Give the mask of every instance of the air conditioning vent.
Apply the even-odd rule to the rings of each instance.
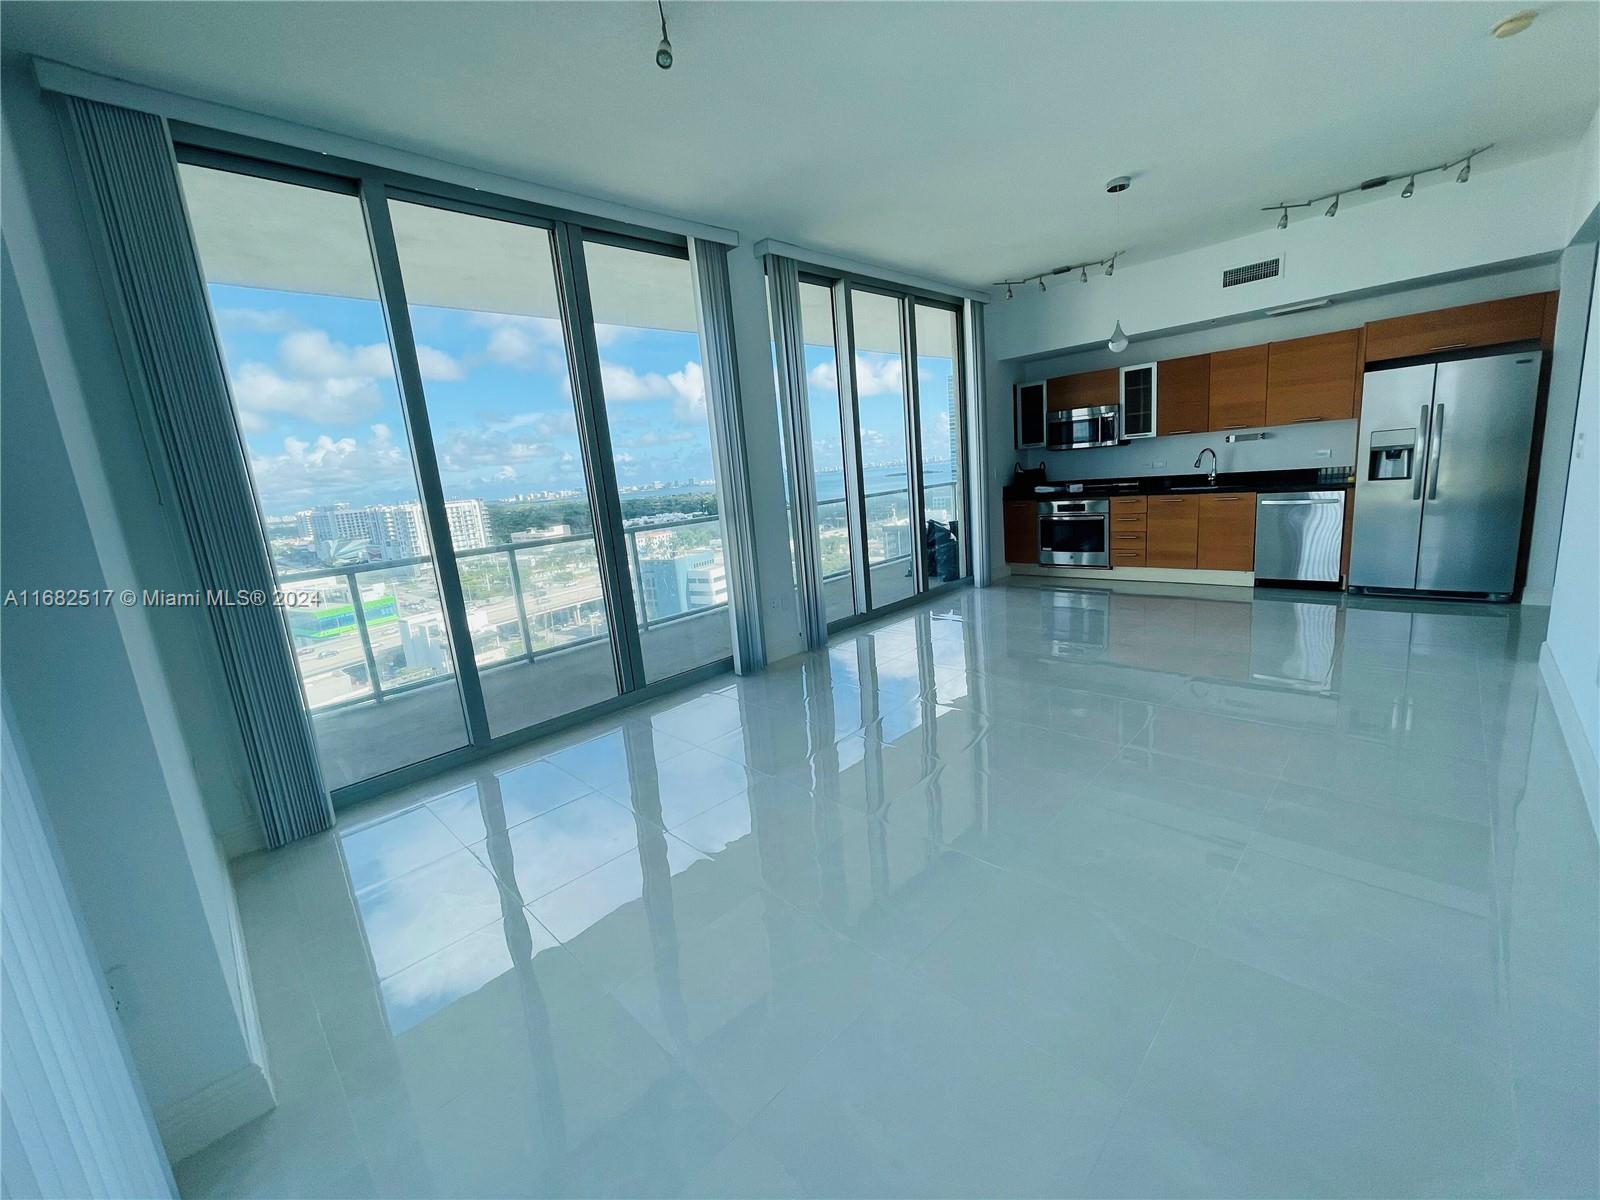
[[[1280,256],[1228,269],[1223,272],[1222,287],[1227,288],[1277,277],[1281,274],[1282,258]]]

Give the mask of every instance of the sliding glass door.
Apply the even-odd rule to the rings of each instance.
[[[960,580],[967,574],[965,551],[965,482],[962,474],[963,434],[959,352],[960,331],[958,310],[917,302],[913,306],[917,368],[915,379],[920,445],[923,545],[926,585],[931,588]]]
[[[299,600],[286,622],[328,785],[350,796],[377,789],[381,777],[445,756],[479,752],[611,699],[731,658],[730,593],[702,366],[696,298],[683,239],[595,232],[538,211],[410,190],[366,174],[350,179],[180,147],[180,177],[207,283],[265,539],[281,586]]]
[[[501,736],[616,696],[619,687],[591,504],[592,488],[579,434],[549,228],[407,202],[393,202],[390,210],[458,569],[491,735]]]
[[[821,596],[830,627],[968,577],[965,543],[966,498],[962,464],[964,439],[959,306],[857,279],[808,275],[798,284],[807,414],[805,433],[811,441]]]
[[[194,235],[207,281],[259,514],[279,584],[297,604],[287,612],[296,661],[327,783],[335,788],[464,746],[468,735],[430,538],[359,200],[355,195],[186,164],[180,169]],[[462,371],[462,357],[431,344],[424,358],[432,376]]]
[[[692,281],[686,257],[591,239],[583,247],[609,450],[620,502],[627,565],[632,587],[645,680],[653,682],[732,655],[728,580],[717,494]]]

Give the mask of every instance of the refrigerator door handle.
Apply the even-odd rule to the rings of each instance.
[[[1428,457],[1430,426],[1432,404],[1423,404],[1419,413],[1418,434],[1415,445],[1414,456],[1418,467],[1415,473],[1413,500],[1421,500]]]
[[[1444,433],[1445,405],[1440,401],[1435,403],[1435,420],[1433,426],[1431,441],[1432,475],[1427,498],[1432,500],[1437,498],[1440,472],[1442,468],[1442,445]]]

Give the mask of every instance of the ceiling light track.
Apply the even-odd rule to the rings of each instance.
[[[1126,251],[1117,251],[1106,258],[1065,265],[1043,272],[1013,279],[997,281],[992,286],[1006,289],[1008,299],[1013,298],[1013,289],[1036,283],[1041,290],[1047,290],[1047,283],[1061,276],[1077,273],[1081,283],[1088,283],[1089,268],[1095,268],[1097,272],[1109,276],[1113,275],[1116,261]]]
[[[1376,190],[1401,180],[1407,181],[1400,194],[1401,199],[1409,199],[1414,194],[1417,178],[1428,174],[1448,172],[1460,167],[1455,182],[1466,183],[1469,179],[1473,159],[1491,149],[1495,143],[1490,143],[1474,149],[1459,157],[1441,164],[1413,170],[1404,170],[1379,176],[1302,201],[1285,201],[1262,207],[1260,211],[1279,214],[1275,228],[1286,229],[1290,210],[1310,208],[1331,200],[1323,215],[1329,217],[1337,216],[1343,194]]]

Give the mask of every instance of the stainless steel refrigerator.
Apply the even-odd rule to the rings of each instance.
[[[1472,594],[1505,600],[1513,592],[1524,509],[1541,353],[1529,351],[1369,371],[1365,374],[1357,459],[1357,478],[1348,584],[1353,588]]]

